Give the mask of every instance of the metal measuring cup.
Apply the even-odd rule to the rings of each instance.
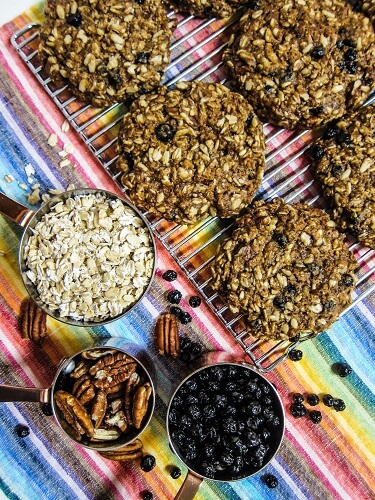
[[[92,347],[84,349],[70,357],[61,360],[51,385],[46,388],[21,387],[6,385],[0,385],[0,402],[28,402],[47,403],[51,404],[53,416],[64,433],[71,439],[83,447],[97,451],[114,450],[129,444],[139,437],[148,425],[152,417],[155,406],[154,367],[152,361],[145,351],[121,338],[112,337],[96,344]],[[93,441],[83,434],[79,439],[74,431],[67,423],[62,412],[56,403],[54,395],[60,390],[70,392],[75,381],[70,375],[80,362],[82,353],[88,353],[102,349],[104,355],[110,350],[126,354],[132,357],[137,364],[137,372],[140,378],[139,386],[147,381],[151,387],[151,394],[148,400],[147,410],[143,418],[140,429],[132,427],[117,438],[109,441]],[[124,398],[124,393],[118,397]]]
[[[273,458],[277,453],[281,445],[285,430],[285,415],[283,405],[279,395],[274,386],[257,370],[243,359],[221,351],[215,351],[203,355],[198,359],[192,372],[178,385],[171,398],[168,405],[166,423],[168,437],[171,449],[175,453],[188,469],[188,473],[182,485],[175,498],[177,500],[193,500],[201,485],[203,480],[208,480],[216,482],[232,482],[248,478],[261,471]],[[264,384],[268,387],[278,416],[280,421],[279,425],[271,435],[270,448],[265,461],[260,468],[254,468],[249,466],[245,468],[241,477],[234,479],[227,477],[218,479],[205,476],[197,470],[198,468],[193,460],[187,460],[184,455],[179,446],[173,439],[171,434],[170,413],[173,406],[174,399],[179,393],[181,388],[186,386],[186,382],[190,380],[201,371],[216,366],[233,366],[248,370]]]
[[[63,192],[53,198],[43,205],[39,210],[35,211],[29,209],[23,205],[1,193],[0,194],[0,213],[4,215],[24,228],[19,250],[18,261],[20,271],[23,282],[27,291],[36,304],[50,316],[64,323],[76,326],[88,327],[102,325],[118,319],[133,309],[148,291],[152,283],[154,277],[156,265],[156,247],[154,238],[148,222],[138,209],[126,200],[108,191],[100,189],[83,188]],[[61,317],[58,312],[50,309],[40,298],[36,287],[27,275],[27,267],[25,261],[25,248],[31,235],[33,234],[33,229],[43,216],[49,212],[53,206],[60,202],[79,195],[86,195],[88,194],[94,195],[99,194],[103,195],[109,199],[116,200],[120,199],[123,204],[132,209],[135,213],[143,222],[145,227],[148,231],[152,247],[154,258],[152,273],[148,284],[143,293],[136,301],[133,305],[120,314],[99,321],[79,320],[69,317]]]

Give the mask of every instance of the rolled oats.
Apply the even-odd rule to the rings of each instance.
[[[99,107],[122,101],[139,94],[150,91],[160,83],[170,59],[170,38],[176,22],[172,19],[168,19],[161,0],[152,0],[120,2],[116,0],[93,2],[89,0],[48,0],[45,9],[45,20],[41,27],[39,52],[46,71],[54,82],[68,81],[74,94],[80,99]],[[70,126],[67,121],[63,131]]]
[[[169,90],[162,85],[155,93],[142,96],[133,102],[128,113],[124,116],[119,135],[119,157],[117,164],[123,172],[122,181],[135,205],[170,220],[184,224],[191,224],[208,215],[227,217],[237,214],[250,203],[261,183],[264,167],[264,156],[265,144],[262,126],[251,107],[242,96],[219,84],[196,82],[179,82],[175,90]]]
[[[75,320],[98,322],[118,316],[130,308],[143,294],[151,279],[155,258],[150,234],[142,219],[128,206],[119,199],[110,199],[103,193],[77,195],[55,204],[48,213],[43,216],[33,229],[33,233],[26,244],[24,257],[27,267],[27,276],[36,287],[40,300],[55,314],[62,318],[71,318]]]
[[[223,297],[231,311],[245,314],[243,319],[249,333],[255,338],[281,339],[295,336],[300,333],[311,333],[316,334],[329,328],[342,312],[351,302],[351,296],[355,283],[354,272],[356,261],[334,223],[323,210],[301,203],[288,205],[279,197],[268,203],[261,201],[255,202],[245,215],[238,218],[233,234],[219,245],[211,270],[213,278],[212,285]]]
[[[273,1],[257,0],[243,16],[224,53],[224,61],[240,91],[245,95],[261,119],[286,128],[315,128],[358,107],[364,102],[374,87],[375,69],[375,33],[370,21],[363,14],[353,11],[348,2],[341,0],[288,1],[280,0]]]

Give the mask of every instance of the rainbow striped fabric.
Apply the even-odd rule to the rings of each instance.
[[[187,470],[169,448],[165,427],[166,407],[173,387],[186,373],[186,365],[156,356],[153,345],[152,330],[156,317],[168,306],[164,294],[173,286],[160,278],[165,269],[179,270],[178,285],[183,295],[183,307],[195,290],[162,246],[158,243],[158,264],[155,282],[149,293],[128,316],[104,327],[74,328],[48,319],[49,335],[41,347],[21,338],[18,321],[21,301],[27,296],[18,269],[18,252],[22,228],[0,216],[0,383],[45,388],[51,384],[59,361],[102,338],[113,336],[135,342],[150,352],[156,366],[157,405],[151,424],[142,436],[145,450],[156,457],[157,465],[150,473],[141,472],[138,462],[112,462],[71,442],[59,429],[52,417],[44,416],[38,403],[0,404],[0,484],[1,498],[33,500],[50,499],[140,499],[143,491],[150,490],[157,499],[173,499]],[[277,386],[286,408],[286,435],[279,453],[263,472],[246,480],[230,483],[204,482],[196,498],[203,499],[351,499],[355,500],[375,498],[375,363],[374,296],[372,294],[348,313],[329,331],[303,344],[304,358],[298,362],[286,361],[266,377]],[[80,187],[98,187],[117,192],[118,188],[73,130],[62,133],[63,116],[36,81],[10,44],[10,36],[31,21],[41,21],[43,8],[42,2],[0,30],[0,190],[27,206],[24,187],[39,183],[43,193],[51,189],[64,189],[70,184]],[[193,311],[193,322],[182,327],[182,333],[211,350],[216,349],[243,355],[242,351],[207,305],[203,305]],[[288,410],[293,392],[327,394],[344,399],[347,409],[340,413],[319,404],[324,419],[316,426],[307,418],[293,419]],[[58,149],[47,144],[51,132],[57,135],[60,148],[69,141],[75,149],[71,155],[75,168],[59,168]],[[333,363],[345,360],[352,366],[354,372],[346,378],[340,378],[331,371]],[[277,488],[269,490],[260,477],[265,473],[273,473],[279,480]],[[21,440],[13,429],[19,422],[30,427],[30,435]],[[172,479],[169,473],[172,465],[177,465],[184,471],[180,479]],[[35,175],[24,169],[29,164],[33,166]]]

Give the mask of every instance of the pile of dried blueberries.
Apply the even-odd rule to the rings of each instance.
[[[185,380],[176,392],[171,402],[168,413],[168,426],[172,442],[176,452],[189,468],[205,477],[224,481],[244,478],[260,470],[272,457],[277,450],[282,438],[284,422],[282,405],[273,387],[262,379],[251,369],[234,364],[225,363],[202,368]]]

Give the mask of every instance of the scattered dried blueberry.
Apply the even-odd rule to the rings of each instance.
[[[324,110],[324,107],[322,106],[317,106],[319,107],[312,108],[308,111],[310,111],[310,115],[314,116],[318,116],[322,114]]]
[[[319,396],[316,394],[309,394],[306,399],[308,404],[311,406],[316,406],[320,401]]]
[[[198,296],[193,296],[189,298],[189,303],[192,308],[196,308],[200,306],[201,302],[201,298]]]
[[[316,410],[313,410],[309,412],[309,416],[311,421],[315,424],[316,424],[320,423],[322,419],[322,415],[320,411]]]
[[[344,60],[347,61],[354,61],[357,57],[357,52],[354,48],[350,48],[346,50],[344,54]]]
[[[53,415],[53,411],[51,403],[43,403],[41,407],[42,413],[47,416],[51,416]]]
[[[135,63],[147,64],[150,56],[150,54],[145,52],[139,52],[136,57],[135,59]]]
[[[177,279],[177,272],[173,270],[167,270],[162,274],[162,278],[167,281],[170,282],[171,282]]]
[[[341,282],[344,286],[348,287],[352,285],[354,281],[353,278],[350,274],[343,274],[342,279],[341,277]]]
[[[176,129],[170,124],[166,123],[162,123],[155,128],[155,134],[157,138],[161,141],[165,143],[172,139],[176,133]]]
[[[21,424],[17,424],[14,429],[18,437],[23,438],[27,437],[30,433],[30,429],[25,425]]]
[[[70,26],[76,27],[80,26],[82,22],[82,16],[79,11],[75,13],[69,13],[71,14],[67,15],[66,20],[67,24],[72,25]]]
[[[348,146],[350,145],[351,135],[342,131],[339,131],[337,135],[336,134],[335,139],[338,144],[342,144],[346,146]]]
[[[358,69],[358,65],[357,61],[349,61],[351,62],[346,62],[344,65],[345,70],[350,74],[354,74],[356,73]]]
[[[179,304],[182,297],[182,293],[178,290],[171,290],[167,295],[167,299],[170,303],[175,304]],[[182,312],[181,310],[180,317],[181,317]]]
[[[352,368],[346,363],[342,362],[338,362],[333,365],[333,369],[334,373],[335,373],[341,377],[345,378],[346,377],[352,373]]]
[[[180,314],[182,313],[182,309],[180,307],[176,306],[171,306],[170,309],[171,314],[172,314],[178,318],[179,318]]]
[[[319,160],[324,156],[324,150],[321,146],[317,145],[313,145],[315,146],[310,147],[308,151],[312,159]]]
[[[325,56],[325,50],[323,46],[317,46],[313,48],[311,52],[311,57],[316,60],[318,60]]]
[[[327,394],[323,396],[322,400],[325,406],[326,405],[328,407],[332,407],[334,404],[334,399],[331,394]]]
[[[290,411],[293,417],[296,418],[300,418],[306,415],[307,411],[305,406],[301,404],[293,403],[290,407]]]
[[[343,40],[338,40],[336,43],[336,47],[340,50],[341,50],[345,47],[343,46],[345,45]]]
[[[121,86],[123,81],[121,76],[119,72],[117,71],[113,71],[109,73],[107,78],[110,85],[116,89],[120,87]]]
[[[272,234],[272,238],[278,245],[281,248],[285,247],[288,242],[288,241],[287,237],[281,232],[275,231]]]
[[[153,500],[153,493],[149,491],[144,491],[142,494],[142,499],[145,500]]]
[[[189,348],[189,353],[190,351],[191,355],[195,357],[200,355],[202,351],[202,347],[199,343],[195,342],[192,342]]]
[[[334,409],[337,411],[341,411],[345,410],[346,406],[344,401],[342,399],[338,398],[336,399],[334,399],[333,404]]]
[[[262,476],[262,480],[266,486],[272,489],[277,487],[278,485],[278,480],[274,475],[270,474],[265,474],[267,475]]]
[[[286,304],[287,301],[285,297],[281,295],[276,295],[273,300],[273,305],[276,307],[281,310],[285,310]]]
[[[140,463],[141,468],[144,472],[148,472],[152,470],[154,468],[156,464],[156,460],[154,456],[146,454],[146,455],[143,456]]]
[[[303,352],[301,350],[297,349],[292,349],[289,353],[289,358],[293,361],[299,361],[301,360],[303,356]]]
[[[334,137],[338,134],[339,130],[336,124],[334,123],[328,124],[324,132],[323,137],[325,139],[329,139]]]
[[[331,171],[334,176],[337,177],[341,176],[341,175],[343,172],[343,167],[341,165],[335,164],[331,167]]]
[[[183,324],[187,324],[191,322],[192,321],[192,317],[191,316],[188,312],[184,311],[183,310],[179,316],[179,321]]]
[[[179,357],[180,360],[185,363],[189,363],[191,359],[191,354],[187,351],[181,351]]]
[[[183,351],[187,350],[191,347],[192,341],[187,337],[181,337],[180,342],[180,349]]]
[[[170,474],[173,479],[176,479],[180,477],[181,475],[181,469],[178,467],[176,466],[171,469]]]
[[[304,396],[302,394],[298,393],[294,393],[292,397],[294,403],[300,404],[304,402]]]

